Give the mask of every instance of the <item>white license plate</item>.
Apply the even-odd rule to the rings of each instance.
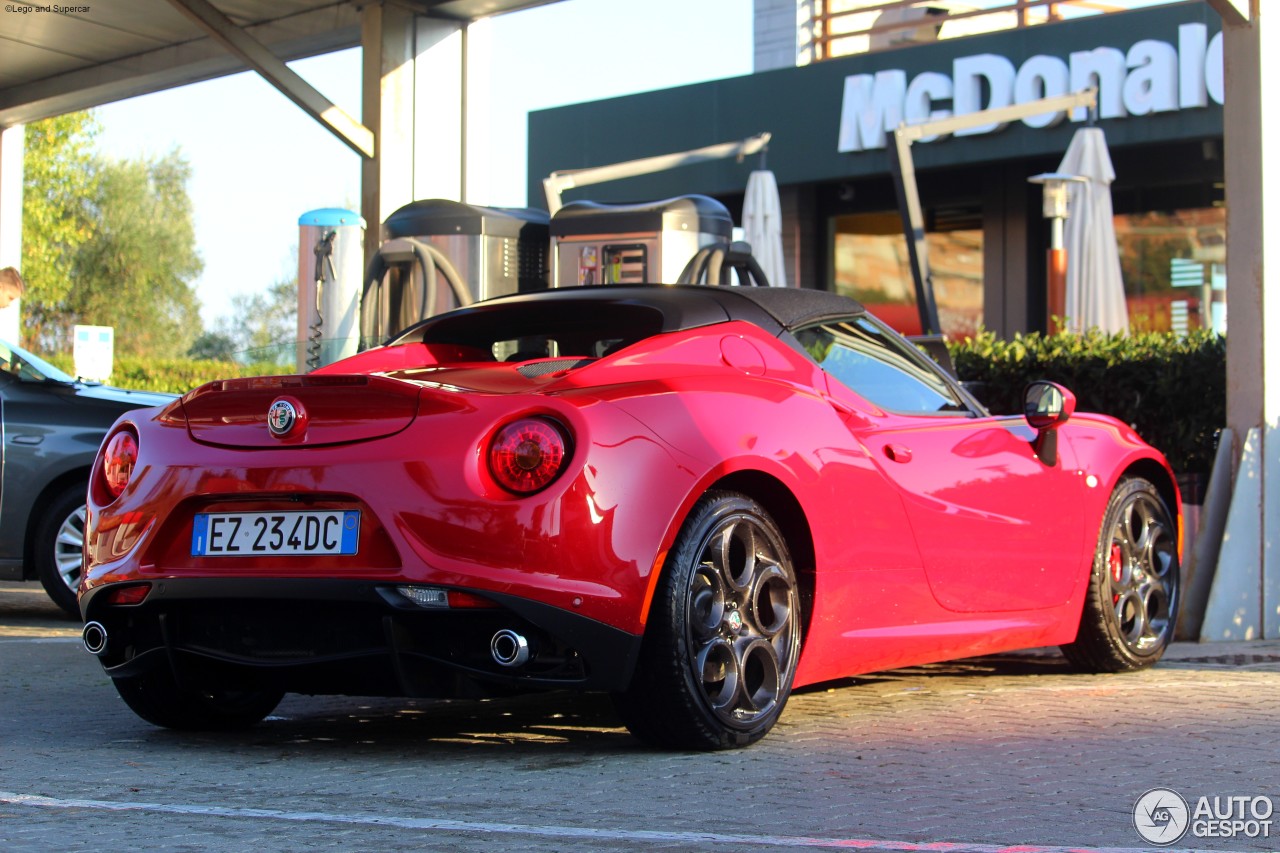
[[[195,515],[191,552],[193,556],[278,556],[301,555],[351,555],[357,553],[360,512],[356,510],[334,511],[285,511],[270,513],[203,513]]]

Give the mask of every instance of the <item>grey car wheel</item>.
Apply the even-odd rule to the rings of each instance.
[[[83,567],[83,552],[86,512],[85,497],[86,485],[78,484],[64,490],[47,506],[36,528],[33,552],[38,576],[50,598],[70,616],[79,620],[80,614],[77,599],[77,591]]]

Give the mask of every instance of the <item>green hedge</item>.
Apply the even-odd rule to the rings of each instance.
[[[116,356],[113,361],[113,371],[109,383],[124,389],[184,393],[209,381],[238,377],[294,373],[295,369],[293,365],[268,363],[244,364],[228,361],[137,358]],[[45,357],[52,365],[74,375],[73,361],[71,355],[54,355]]]
[[[1021,392],[1028,382],[1043,378],[1063,384],[1077,396],[1077,410],[1106,413],[1131,425],[1144,439],[1162,451],[1178,474],[1207,475],[1212,466],[1218,432],[1226,423],[1225,338],[1212,332],[1196,331],[1184,336],[1170,333],[1143,333],[1130,336],[1108,335],[1094,331],[1086,334],[1020,335],[1005,341],[986,331],[968,340],[948,344],[957,374],[994,413],[1012,414],[1021,412]]]

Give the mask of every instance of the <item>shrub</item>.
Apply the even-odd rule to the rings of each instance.
[[[270,363],[243,364],[231,361],[180,359],[159,359],[118,356],[114,358],[110,384],[126,389],[178,393],[183,393],[209,381],[247,376],[296,373],[294,365]],[[60,354],[46,357],[54,366],[74,375],[73,359],[70,355]]]
[[[1077,395],[1077,410],[1109,414],[1132,426],[1148,442],[1163,452],[1177,473],[1207,475],[1212,466],[1217,433],[1226,423],[1225,337],[1202,330],[1185,335],[1170,333],[1145,333],[1128,336],[1099,333],[1045,335],[1034,333],[1003,340],[985,331],[972,338],[948,344],[957,374],[994,414],[1020,413],[1022,389],[1031,381],[1044,378],[1062,384]]]

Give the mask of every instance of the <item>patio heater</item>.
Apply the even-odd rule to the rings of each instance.
[[[1027,182],[1042,185],[1043,201],[1043,215],[1050,223],[1050,246],[1047,252],[1047,280],[1046,331],[1051,334],[1059,330],[1055,326],[1055,318],[1065,319],[1066,301],[1067,256],[1064,244],[1064,224],[1069,215],[1069,188],[1072,183],[1084,183],[1088,180],[1080,176],[1060,173],[1043,173],[1029,178]]]

